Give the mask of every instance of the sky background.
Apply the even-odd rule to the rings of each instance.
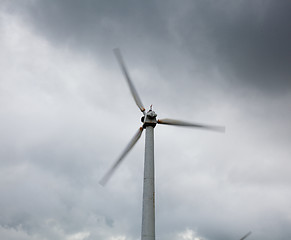
[[[291,233],[291,77],[291,2],[287,0],[199,0],[165,1],[29,0],[0,0],[0,239],[12,240],[140,240],[144,144],[143,136],[105,187],[99,185],[99,180],[117,158],[140,126],[141,113],[135,104],[112,51],[116,47],[120,48],[133,81],[146,109],[152,104],[159,118],[172,118],[226,126],[226,134],[161,125],[155,127],[156,195],[156,240],[237,240],[251,230],[250,240],[290,239]]]

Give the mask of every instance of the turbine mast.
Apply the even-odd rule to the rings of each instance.
[[[157,116],[155,112],[149,109],[144,119],[144,123],[142,127],[146,129],[145,146],[144,174],[143,191],[142,221],[141,240],[155,240],[155,191],[154,168],[154,128],[157,122],[155,117]]]

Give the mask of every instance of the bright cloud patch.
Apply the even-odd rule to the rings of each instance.
[[[198,236],[196,232],[191,229],[186,229],[185,231],[178,234],[178,238],[176,239],[185,240],[207,240],[204,238],[202,238]]]

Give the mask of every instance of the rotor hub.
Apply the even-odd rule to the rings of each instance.
[[[143,128],[147,128],[145,127],[150,126],[155,127],[157,123],[156,116],[157,118],[157,114],[151,109],[141,118],[141,122],[143,123]]]

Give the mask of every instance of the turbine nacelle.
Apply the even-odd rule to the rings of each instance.
[[[157,118],[156,120],[157,115],[150,107],[150,109],[141,119],[142,124],[143,122],[143,126],[141,126],[145,129],[148,125],[149,126],[155,127],[157,123]]]

